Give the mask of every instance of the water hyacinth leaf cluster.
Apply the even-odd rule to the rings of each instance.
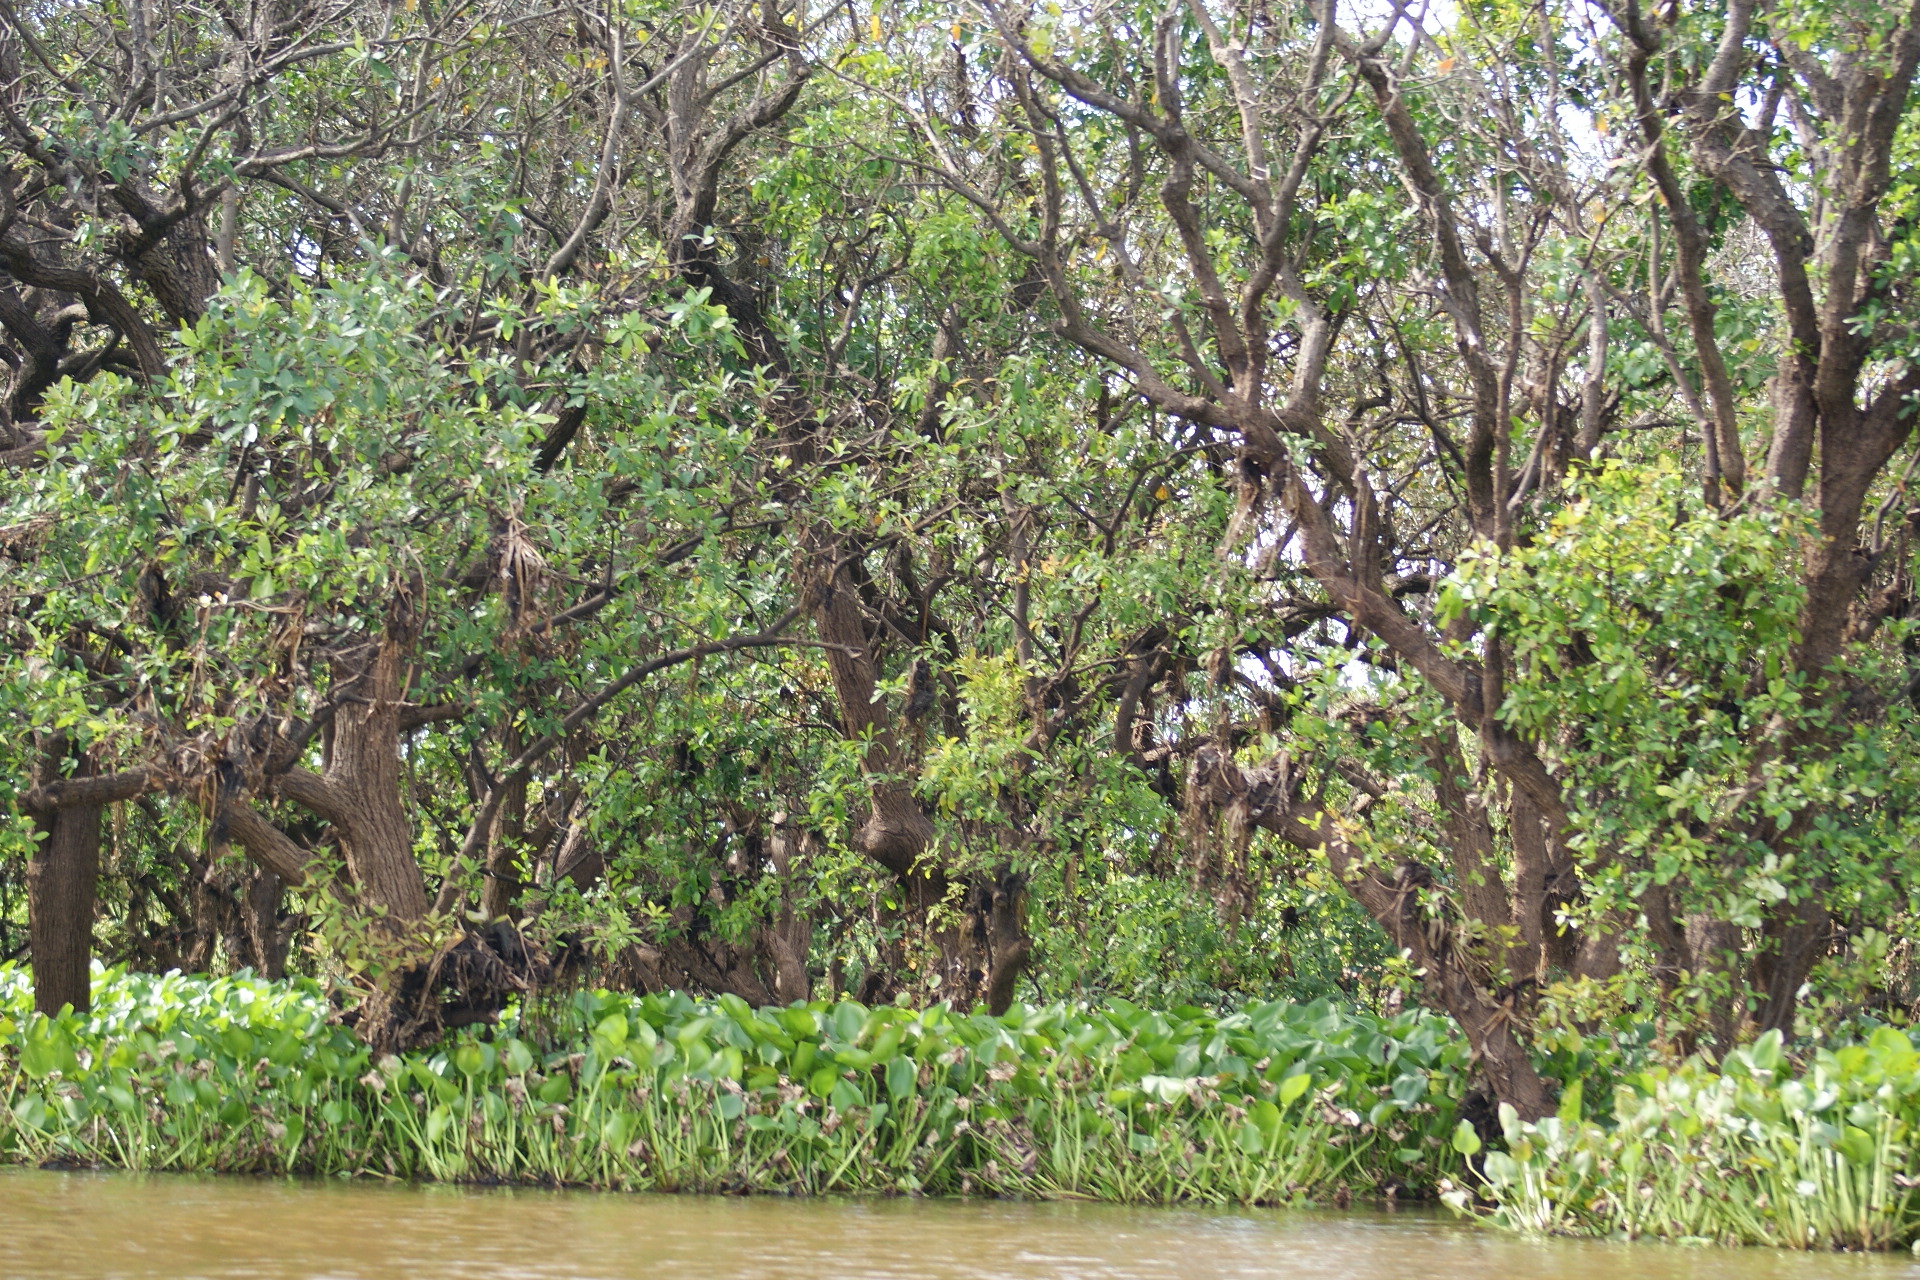
[[[493,1035],[465,1035],[429,1052],[377,1057],[337,1024],[317,986],[103,972],[89,1017],[34,1015],[20,974],[0,969],[0,1154],[9,1160],[224,1172],[352,1174],[690,1191],[966,1193],[1111,1200],[1275,1203],[1388,1186],[1424,1187],[1465,1172],[1454,1144],[1467,1051],[1443,1020],[1422,1011],[1389,1018],[1340,1012],[1327,1004],[1263,1004],[1221,1017],[1193,1007],[1153,1012],[1118,1001],[1100,1009],[1017,1006],[1004,1016],[838,1002],[755,1009],[733,996],[574,994],[538,1037],[509,1020]]]
[[[1484,1168],[1492,1222],[1532,1232],[1662,1238],[1797,1248],[1881,1249],[1905,1245],[1920,1235],[1914,1136],[1920,1125],[1920,1055],[1906,1032],[1882,1026],[1858,1043],[1815,1051],[1802,1071],[1790,1062],[1777,1032],[1727,1055],[1716,1072],[1695,1060],[1627,1075],[1614,1091],[1612,1122],[1597,1122],[1583,1113],[1581,1089],[1565,1090],[1558,1115],[1527,1124],[1503,1107],[1505,1150],[1486,1153]],[[1447,1194],[1462,1209],[1473,1203],[1464,1188]]]
[[[1524,1232],[1823,1248],[1892,1248],[1920,1237],[1913,1136],[1920,1127],[1920,1056],[1908,1034],[1886,1026],[1797,1062],[1774,1033],[1708,1067],[1699,1060],[1638,1070],[1609,1046],[1590,1045],[1542,1064],[1565,1081],[1556,1115],[1529,1124],[1502,1107],[1500,1135],[1483,1134],[1464,1105],[1475,1068],[1448,1022],[1424,1011],[1384,1018],[1315,1004],[1266,1003],[1221,1016],[1195,1008],[1019,1006],[1002,1016],[844,1002],[755,1009],[738,999],[589,992],[424,1052],[378,1057],[341,1025],[317,984],[97,972],[91,1015],[36,1016],[23,974],[0,966],[0,1161],[159,1170],[389,1177],[683,1191],[977,1194],[1138,1202],[1289,1203],[1354,1194],[1439,1191],[1456,1210]]]

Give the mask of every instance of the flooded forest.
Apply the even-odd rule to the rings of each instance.
[[[1423,1248],[1460,1274],[1609,1275],[1621,1256],[1528,1235],[1880,1250],[1920,1238],[1920,596],[1920,292],[1920,0],[1170,0],[849,0],[9,0],[0,30],[0,1166],[857,1198],[790,1225],[763,1210],[499,1192],[517,1222],[595,1221],[566,1263],[510,1258],[474,1275],[626,1274],[591,1242],[624,1212],[668,1242],[693,1229],[887,1239],[1033,1238],[973,1275],[1177,1275],[1187,1232],[1224,1275],[1255,1276],[1295,1237],[1334,1274]],[[26,1240],[61,1213],[246,1215],[221,1182],[78,1181],[0,1170],[0,1233]],[[493,1211],[416,1187],[385,1203],[400,1222]],[[255,1188],[298,1225],[298,1183]],[[745,1253],[710,1274],[786,1274]]]

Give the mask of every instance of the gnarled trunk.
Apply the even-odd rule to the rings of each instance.
[[[991,1013],[997,1016],[1006,1012],[1013,1002],[1017,980],[1025,971],[1032,953],[1032,940],[1025,928],[1026,876],[1004,868],[996,877],[975,883],[973,893],[975,918],[981,922],[976,930],[984,945],[986,963],[981,997]]]
[[[1352,844],[1333,815],[1293,801],[1300,780],[1284,755],[1252,771],[1243,770],[1228,750],[1209,744],[1197,753],[1188,781],[1188,804],[1237,811],[1238,820],[1265,828],[1301,850],[1323,852],[1335,877],[1406,955],[1430,1000],[1458,1023],[1491,1090],[1526,1120],[1535,1120],[1553,1111],[1553,1087],[1539,1073],[1519,1035],[1534,984],[1526,977],[1495,990],[1496,957],[1476,935],[1508,920],[1506,894],[1482,893],[1480,909],[1496,919],[1472,918],[1478,927],[1464,929],[1443,904],[1427,900],[1438,890],[1433,869],[1407,858],[1385,867]],[[1471,839],[1474,846],[1464,854],[1456,848],[1456,875],[1470,872],[1491,877],[1476,811],[1443,815],[1456,840]],[[1437,792],[1460,791],[1458,780],[1443,777]]]
[[[760,944],[772,963],[775,997],[781,1004],[807,1000],[811,993],[811,977],[806,967],[814,925],[811,918],[796,909],[793,887],[794,863],[812,841],[812,833],[797,828],[785,811],[772,814],[772,832],[768,844],[769,861],[781,883],[780,907],[775,917],[761,929]]]
[[[522,883],[528,789],[526,779],[522,777],[509,780],[490,836],[480,896],[482,914],[489,920],[508,918],[518,919],[518,901]],[[509,759],[516,757],[525,744],[512,724],[508,723],[501,732],[503,755]]]
[[[279,910],[285,888],[277,874],[263,868],[255,868],[248,882],[242,906],[253,966],[262,977],[277,981],[286,977],[286,962],[293,930],[281,921]]]

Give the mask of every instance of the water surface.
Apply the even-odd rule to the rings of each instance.
[[[1118,1208],[1113,1206],[965,1201],[739,1199],[13,1171],[0,1174],[0,1276],[22,1280],[388,1280],[981,1280],[1702,1280],[1920,1280],[1920,1266],[1910,1256],[1870,1257],[1520,1239],[1464,1225],[1436,1211],[1319,1213]]]

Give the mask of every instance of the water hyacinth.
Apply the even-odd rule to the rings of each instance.
[[[1727,1055],[1716,1072],[1698,1061],[1631,1074],[1615,1090],[1612,1123],[1601,1124],[1583,1116],[1581,1089],[1565,1090],[1558,1115],[1530,1125],[1503,1110],[1506,1150],[1486,1153],[1484,1165],[1492,1221],[1528,1231],[1586,1235],[1616,1235],[1806,1248],[1877,1249],[1903,1245],[1920,1236],[1914,1137],[1920,1118],[1920,1056],[1906,1033],[1882,1026],[1860,1044],[1816,1051],[1801,1072],[1793,1071],[1778,1031]],[[1462,1189],[1448,1193],[1455,1205],[1473,1212],[1472,1198]]]
[[[101,973],[91,1016],[33,1017],[20,973],[0,969],[0,1158],[150,1169],[339,1174],[698,1191],[973,1193],[1111,1200],[1279,1203],[1351,1189],[1426,1188],[1465,1172],[1454,1142],[1467,1052],[1443,1020],[1421,1011],[1383,1018],[1313,1005],[1263,1004],[1220,1017],[1200,1009],[1017,1007],[1003,1017],[840,1002],[755,1010],[739,999],[576,992],[559,1014],[557,1035],[523,1035],[512,1019],[487,1034],[466,1033],[429,1052],[371,1060],[312,984]]]
[[[340,1024],[315,983],[98,973],[90,1016],[32,1016],[24,974],[0,966],[0,1160],[159,1170],[341,1175],[690,1191],[960,1193],[1136,1202],[1286,1203],[1351,1193],[1442,1190],[1460,1211],[1523,1232],[1681,1239],[1812,1248],[1888,1248],[1920,1237],[1913,1136],[1920,1127],[1920,1054],[1905,1033],[1882,1027],[1861,1043],[1817,1051],[1797,1069],[1776,1033],[1730,1055],[1714,1070],[1698,1061],[1622,1074],[1607,1108],[1592,1108],[1578,1080],[1563,1090],[1558,1115],[1530,1124],[1503,1112],[1504,1149],[1487,1149],[1460,1109],[1473,1066],[1447,1021],[1422,1011],[1383,1018],[1316,1004],[1262,1004],[1222,1016],[1191,1007],[1152,1012],[1121,1001],[1096,1009],[1017,1007],[1004,1017],[838,1002],[755,1010],[739,999],[575,992],[536,1034],[510,1015],[496,1030],[460,1034],[432,1051],[377,1059]]]

